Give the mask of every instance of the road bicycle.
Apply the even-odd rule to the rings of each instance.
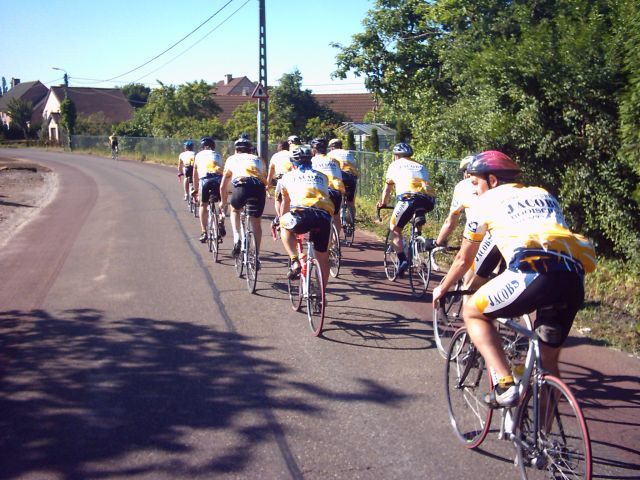
[[[299,311],[304,300],[306,301],[307,315],[310,328],[314,336],[320,336],[323,327],[326,304],[325,287],[321,267],[315,256],[315,250],[312,242],[307,237],[306,244],[306,255],[303,248],[304,235],[296,235],[298,256],[300,262],[302,267],[301,272],[298,278],[288,279],[288,292],[292,307],[294,311]],[[291,259],[287,267],[291,268]]]
[[[331,231],[328,248],[329,259],[330,275],[335,278],[338,276],[340,270],[341,262],[341,250],[340,241],[336,226],[332,220],[331,227]]]
[[[188,197],[186,201],[187,203],[187,207],[190,213],[194,214],[197,219],[198,215],[198,206],[197,195],[194,195],[194,188],[193,183],[194,182],[190,181],[189,186],[189,193]]]
[[[347,203],[345,195],[343,196],[340,210],[340,219],[342,231],[344,242],[346,246],[352,246],[354,240],[355,234],[355,217],[353,207]]]
[[[224,214],[214,199],[213,193],[209,196],[208,209],[208,222],[207,226],[208,248],[212,254],[214,262],[218,262],[219,247],[223,240],[220,231],[220,222],[223,221]]]
[[[577,401],[568,386],[559,378],[544,371],[542,367],[538,334],[532,330],[530,317],[526,315],[517,319],[498,319],[498,324],[504,327],[501,334],[504,349],[517,381],[519,400],[515,407],[500,409],[501,417],[498,438],[509,440],[514,444],[517,454],[515,461],[523,479],[544,478],[590,479],[592,474],[591,444],[585,418]],[[472,449],[477,448],[484,440],[489,431],[493,412],[484,401],[483,395],[492,390],[496,380],[485,366],[485,361],[470,339],[466,329],[462,327],[454,334],[447,355],[445,373],[445,385],[450,421],[458,438],[465,447]]]
[[[410,221],[411,227],[411,233],[409,241],[405,246],[405,253],[409,264],[408,273],[409,281],[412,293],[415,297],[420,298],[426,293],[431,277],[431,252],[435,247],[435,243],[433,239],[424,238],[421,233],[421,229],[424,224],[425,219],[424,215],[425,213],[424,209],[416,209],[415,213]],[[385,239],[384,256],[384,267],[387,278],[391,281],[395,281],[398,275],[399,261],[393,242],[393,232],[389,230]],[[387,207],[377,207],[376,215],[379,221],[382,221],[380,213],[382,209],[392,209],[395,207],[389,206]]]
[[[241,250],[235,258],[235,267],[238,278],[242,276],[246,268],[246,277],[247,288],[250,293],[255,293],[258,271],[258,253],[256,239],[247,210],[246,204],[241,210],[240,233]]]
[[[111,152],[112,160],[118,160],[118,147],[117,145],[111,148]]]

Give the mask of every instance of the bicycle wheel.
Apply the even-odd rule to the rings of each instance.
[[[454,334],[463,324],[462,312],[463,296],[455,293],[455,290],[461,290],[462,283],[458,282],[452,292],[448,293],[442,301],[441,307],[433,309],[433,331],[435,343],[438,351],[443,358],[447,358],[448,349]]]
[[[418,298],[422,297],[427,290],[431,275],[431,264],[429,256],[429,252],[426,248],[425,239],[422,237],[416,237],[414,240],[414,247],[412,250],[411,268],[409,274],[410,285],[414,296]]]
[[[309,265],[310,271],[308,272],[309,278],[309,283],[307,291],[307,313],[309,324],[314,336],[319,336],[322,331],[326,304],[325,295],[325,288],[323,282],[321,269],[315,257]]]
[[[353,212],[353,209],[351,205],[346,204],[343,205],[342,226],[344,241],[347,246],[352,246],[354,240],[355,234],[355,220]]]
[[[247,234],[246,268],[246,274],[247,288],[250,293],[255,293],[258,273],[258,253],[255,235],[253,231],[248,231]]]
[[[329,256],[330,275],[334,278],[338,276],[340,270],[341,262],[341,254],[340,241],[336,226],[332,223],[331,230],[328,250]]]
[[[492,416],[492,411],[485,403],[482,397],[492,389],[491,377],[485,367],[484,360],[471,341],[465,328],[461,328],[454,335],[446,359],[445,385],[450,421],[458,438],[466,448],[472,449],[478,447],[485,438],[489,430]]]
[[[300,275],[298,278],[292,279],[287,278],[288,289],[289,297],[293,311],[299,311],[302,303],[302,293],[303,289],[302,284],[305,281],[304,276]],[[290,270],[291,265],[291,261],[289,258],[288,265],[288,270]]]
[[[541,384],[539,388],[538,410],[539,414],[538,422],[534,422],[534,412],[533,389],[529,390],[517,412],[515,433],[517,450],[517,460],[522,479],[554,478],[573,479],[590,479],[592,472],[592,460],[589,434],[583,414],[573,394],[563,381],[551,375],[542,375]],[[536,423],[541,426],[536,433],[535,429]]]
[[[208,240],[209,244],[209,250],[212,254],[214,262],[217,263],[218,261],[219,243],[219,217],[217,209],[215,205],[210,204],[209,217],[209,236]]]
[[[238,277],[242,277],[243,272],[244,268],[244,258],[246,246],[246,237],[240,240],[241,250],[235,258],[235,270]]]
[[[385,273],[387,277],[390,281],[395,281],[397,277],[397,274],[399,263],[398,257],[392,242],[392,232],[388,230],[385,242],[384,257],[384,265]]]

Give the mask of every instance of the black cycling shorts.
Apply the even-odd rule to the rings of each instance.
[[[216,203],[220,201],[220,187],[222,176],[220,175],[208,175],[199,179],[199,183],[200,199],[200,204],[204,205],[208,204],[211,195]]]
[[[233,187],[232,194],[230,200],[232,207],[237,210],[241,210],[246,204],[248,215],[257,218],[261,217],[264,211],[266,198],[266,190],[264,184],[258,181],[254,182],[242,183]]]
[[[356,189],[357,185],[357,176],[353,174],[348,172],[342,171],[342,175],[343,181],[345,188],[345,197],[348,202],[353,202],[355,198]]]
[[[330,198],[333,203],[334,207],[334,213],[337,214],[339,213],[342,201],[342,195],[340,191],[332,189],[328,189],[329,194]]]
[[[189,166],[185,165],[184,168],[184,174],[188,179],[192,179],[193,173],[193,166]]]
[[[330,214],[324,210],[313,208],[304,208],[302,209],[295,209],[283,215],[280,219],[280,224],[282,228],[292,231],[297,234],[303,234],[309,232],[309,238],[313,243],[315,250],[322,253],[327,251],[331,232],[331,222],[332,218]]]
[[[398,228],[402,230],[406,224],[410,221],[417,209],[423,209],[425,213],[431,212],[435,206],[435,198],[424,195],[419,195],[415,196],[407,197],[404,199],[399,199],[394,209],[390,219],[390,229]]]

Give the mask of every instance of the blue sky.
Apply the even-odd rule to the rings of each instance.
[[[234,0],[212,19],[187,39],[151,63],[126,75],[121,75],[140,66],[173,45],[225,5],[230,0],[189,0],[170,2],[143,0],[111,0],[107,2],[83,0],[25,0],[3,2],[0,29],[5,40],[0,48],[0,74],[9,82],[12,76],[24,81],[39,80],[49,86],[61,84],[63,72],[51,69],[58,66],[68,72],[71,86],[111,87],[136,81],[154,87],[159,79],[164,84],[178,84],[202,79],[210,83],[222,80],[225,74],[245,75],[255,82],[258,78],[258,0]],[[303,77],[303,87],[318,93],[338,92],[349,93],[365,91],[362,80],[352,77],[344,81],[331,80],[330,75],[335,69],[335,56],[338,51],[328,45],[331,41],[349,45],[352,35],[363,30],[362,21],[375,4],[375,0],[266,0],[268,84],[275,85],[283,74],[299,69]]]

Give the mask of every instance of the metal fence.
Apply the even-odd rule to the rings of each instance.
[[[183,149],[181,140],[174,139],[147,137],[119,137],[119,148],[121,156],[128,157],[142,161],[152,160],[174,165],[177,161],[177,157]],[[437,195],[436,209],[429,217],[441,223],[447,215],[454,186],[461,179],[458,170],[458,161],[447,160],[430,157],[422,157],[418,155],[413,158],[427,167]],[[392,160],[392,155],[389,151],[383,153],[360,151],[354,151],[354,155],[360,171],[360,176],[357,193],[359,197],[372,201],[379,199],[384,184],[387,168]],[[94,136],[74,135],[71,140],[72,148],[108,155],[110,151],[107,137],[101,136]],[[216,150],[225,158],[233,153],[233,141],[216,140]],[[277,144],[269,144],[268,159],[276,150]]]

